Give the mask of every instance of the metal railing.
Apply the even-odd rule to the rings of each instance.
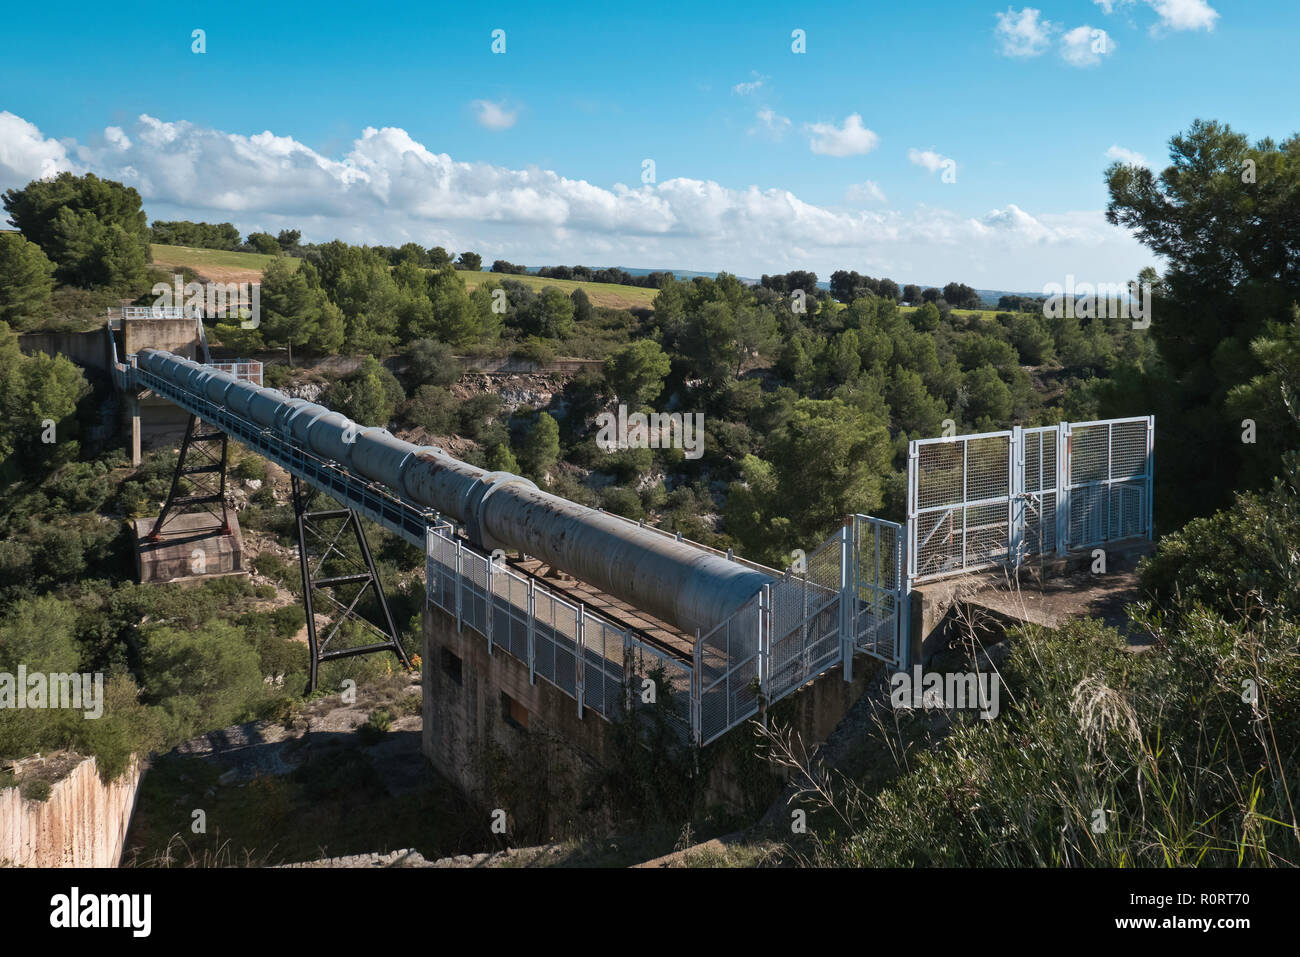
[[[763,588],[719,626],[695,638],[690,659],[651,642],[623,624],[471,547],[445,522],[429,529],[426,575],[429,602],[487,640],[489,652],[504,651],[529,667],[530,682],[540,677],[578,702],[580,717],[585,707],[608,719],[628,704],[636,706],[650,687],[657,697],[668,693],[672,715],[685,737],[706,745],[825,672],[841,667],[851,681],[853,655],[864,652],[899,667],[904,663],[907,612],[903,587],[902,526],[866,516],[856,516],[800,566]]]
[[[259,386],[263,386],[263,365],[260,361],[239,359],[234,361],[211,362],[204,363],[215,369],[228,373],[236,377],[253,383]]]
[[[184,307],[178,306],[147,305],[149,306],[121,306],[119,312],[119,319],[182,319],[188,317]]]
[[[637,634],[635,630],[593,610],[499,560],[494,561],[458,537],[449,523],[441,522],[427,528],[426,579],[428,601],[456,619],[458,629],[467,627],[486,638],[489,653],[502,650],[527,666],[531,683],[541,678],[575,700],[580,718],[587,708],[609,720],[626,707],[649,702],[645,693],[652,686],[651,700],[664,699],[684,741],[692,735],[691,703],[694,684],[692,665]]]
[[[852,680],[854,654],[865,653],[899,669],[907,664],[908,610],[905,587],[902,525],[857,514],[839,532],[776,581],[768,585],[726,621],[699,639],[695,650],[700,688],[696,722],[699,743],[707,744],[827,671],[842,667],[845,680]]]

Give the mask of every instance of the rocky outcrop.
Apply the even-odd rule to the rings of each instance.
[[[0,790],[0,865],[30,867],[116,867],[119,862],[145,762],[137,756],[123,774],[108,784],[101,782],[95,758],[87,756],[52,784],[48,798],[42,801],[23,798],[19,786]]]

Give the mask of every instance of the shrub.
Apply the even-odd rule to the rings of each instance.
[[[20,786],[20,793],[24,799],[39,802],[46,802],[52,794],[52,785],[46,781],[37,779],[23,780]]]

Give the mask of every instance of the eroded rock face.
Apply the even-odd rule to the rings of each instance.
[[[311,402],[318,402],[326,389],[326,384],[314,380],[294,383],[287,383],[280,388],[281,392],[292,398],[301,398]]]
[[[106,785],[101,782],[95,757],[86,757],[51,785],[50,797],[43,801],[25,800],[17,787],[0,790],[0,866],[47,867],[116,867],[119,863],[145,762],[137,756],[123,775]]]

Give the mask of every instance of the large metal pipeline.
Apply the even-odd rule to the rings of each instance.
[[[137,365],[260,426],[271,429],[320,458],[336,461],[354,473],[386,486],[409,501],[450,516],[463,524],[472,540],[481,547],[518,550],[542,560],[689,633],[710,631],[755,595],[771,578],[759,571],[540,490],[527,480],[505,472],[487,472],[430,447],[417,447],[378,427],[362,427],[328,408],[263,387],[165,351],[145,349],[137,355]]]

